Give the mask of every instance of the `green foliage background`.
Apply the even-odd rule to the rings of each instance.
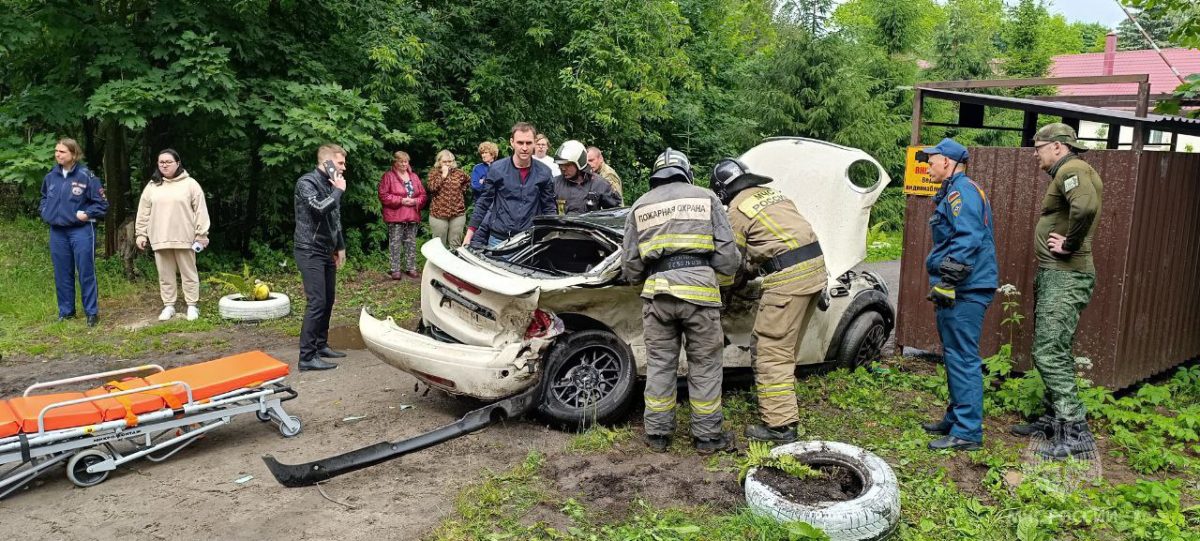
[[[422,175],[439,149],[451,149],[465,167],[475,163],[478,143],[494,140],[506,154],[508,128],[519,119],[533,122],[556,143],[572,137],[599,146],[627,181],[627,203],[644,191],[646,166],[666,145],[687,151],[700,173],[722,156],[739,154],[766,136],[791,135],[824,139],[866,149],[898,179],[908,136],[912,84],[918,80],[1040,75],[1052,54],[1091,51],[1106,30],[1049,15],[1042,0],[1023,0],[1007,8],[1000,0],[851,0],[839,4],[826,0],[427,0],[177,0],[0,0],[0,91],[0,187],[9,202],[0,211],[30,215],[57,136],[73,136],[84,144],[87,163],[104,179],[113,206],[108,221],[117,224],[129,216],[159,150],[174,147],[206,190],[214,220],[214,249],[251,255],[257,242],[279,250],[289,246],[294,179],[313,165],[316,146],[335,141],[349,150],[351,186],[343,214],[357,251],[379,247],[386,237],[374,188],[394,149],[408,150]],[[976,143],[1002,144],[1003,134],[946,132]],[[932,118],[950,117],[955,111],[930,107]]]

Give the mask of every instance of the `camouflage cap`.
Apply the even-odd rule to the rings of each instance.
[[[1043,142],[1058,142],[1069,146],[1079,151],[1083,152],[1089,149],[1077,140],[1076,131],[1070,126],[1064,123],[1051,123],[1038,130],[1033,139],[1034,141]]]

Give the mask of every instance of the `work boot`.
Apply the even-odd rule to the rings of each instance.
[[[73,312],[68,314],[58,316],[57,321],[61,322],[69,319],[73,319],[76,317],[76,313]]]
[[[345,353],[333,350],[327,346],[318,350],[317,353],[320,357],[327,358],[343,358],[347,356]]]
[[[713,438],[694,438],[694,445],[698,454],[705,455],[709,455],[719,451],[729,451],[733,449],[734,436],[732,432],[726,431]]]
[[[88,315],[86,319],[86,323],[88,327],[95,327],[98,321],[98,315]]]
[[[319,370],[324,370],[335,369],[338,364],[326,361],[317,356],[306,359],[299,360],[298,367],[300,371]]]
[[[1010,432],[1014,435],[1024,437],[1029,437],[1039,433],[1043,434],[1047,437],[1051,437],[1051,424],[1054,418],[1048,414],[1044,414],[1032,421],[1017,424],[1010,426]]]
[[[748,425],[745,430],[745,435],[748,439],[760,441],[768,441],[780,444],[794,442],[797,438],[796,422],[779,427],[770,427],[763,424],[758,424]]]
[[[953,423],[943,420],[935,422],[927,422],[921,424],[921,428],[927,433],[937,435],[949,435]]]
[[[658,453],[666,452],[670,444],[670,436],[666,435],[645,434],[643,437],[643,441],[651,451]]]
[[[958,437],[948,435],[928,443],[928,449],[935,450],[949,449],[959,451],[974,451],[982,448],[981,442],[975,442],[958,438]]]
[[[1047,460],[1064,460],[1070,457],[1081,459],[1091,459],[1096,451],[1096,444],[1094,438],[1086,421],[1070,422],[1053,421],[1052,426],[1052,437],[1044,444],[1039,446],[1036,451],[1038,455]]]

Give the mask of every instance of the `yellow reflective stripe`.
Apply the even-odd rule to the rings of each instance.
[[[799,242],[764,211],[757,215],[756,219],[781,241],[785,243],[790,249],[800,248]]]
[[[768,275],[763,281],[763,287],[766,288],[782,285],[811,277],[822,269],[824,264],[823,256],[819,256],[810,260],[799,263],[781,271]]]
[[[649,395],[644,395],[644,399],[647,410],[648,409],[655,412],[668,412],[674,409],[676,405],[676,396],[674,395],[663,397],[656,397]]]
[[[721,408],[721,399],[718,397],[717,399],[710,401],[700,401],[688,399],[694,413],[701,415],[710,415],[718,412]]]
[[[734,282],[734,275],[727,275],[719,273],[715,273],[717,277],[719,286],[731,286]]]
[[[734,232],[734,238],[735,244],[739,247],[744,249],[747,245],[747,241],[745,235],[740,232]]]
[[[758,386],[757,395],[760,397],[767,397],[786,396],[794,394],[794,385],[790,383],[782,383],[776,384],[762,385]]]
[[[712,235],[698,234],[662,234],[654,236],[643,242],[639,243],[639,249],[643,255],[656,249],[669,248],[685,248],[706,249],[711,251],[715,251],[715,244]]]
[[[643,287],[642,293],[651,295],[660,294],[669,294],[676,297],[687,300],[692,300],[716,302],[720,302],[720,292],[718,288],[703,286],[698,286],[671,284],[665,279],[656,278],[646,281]]]

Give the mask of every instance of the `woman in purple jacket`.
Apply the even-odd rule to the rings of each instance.
[[[398,151],[394,153],[393,167],[382,176],[378,191],[383,210],[383,218],[388,227],[389,237],[390,268],[388,274],[391,279],[398,280],[403,278],[400,263],[403,254],[404,260],[404,274],[412,278],[420,278],[416,268],[416,238],[421,218],[421,211],[426,201],[426,192],[419,177],[410,167],[410,157],[406,152]]]

